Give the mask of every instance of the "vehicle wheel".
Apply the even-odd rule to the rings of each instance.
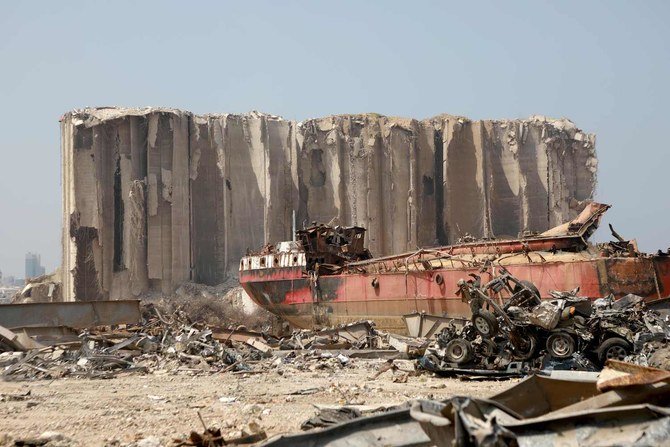
[[[494,356],[497,352],[497,344],[490,339],[482,339],[480,346],[480,352],[483,357],[490,357]]]
[[[515,359],[520,360],[527,360],[533,357],[535,353],[537,346],[537,339],[532,333],[528,333],[521,337],[516,337],[512,345],[514,348],[514,355]]]
[[[488,311],[484,310],[480,310],[472,316],[472,322],[475,328],[480,335],[485,338],[491,338],[498,334],[499,328],[498,322],[494,314]]]
[[[575,341],[569,334],[562,332],[558,332],[549,336],[546,343],[547,350],[550,356],[557,359],[562,359],[570,357],[575,352]]]
[[[448,362],[459,364],[463,364],[470,360],[472,353],[472,348],[471,344],[467,341],[462,339],[454,339],[449,342],[446,347],[445,351],[445,356]]]
[[[525,302],[524,307],[531,307],[537,305],[541,303],[541,296],[539,291],[535,285],[531,282],[526,280],[522,280],[518,282],[520,282],[523,286],[531,291],[534,297]],[[518,293],[522,288],[518,285],[516,285],[513,290],[514,293]],[[528,293],[523,296],[527,298]]]
[[[630,343],[623,339],[618,337],[613,337],[605,340],[598,349],[598,356],[600,361],[603,366],[606,361],[611,359],[616,360],[622,360],[630,353],[631,349]]]

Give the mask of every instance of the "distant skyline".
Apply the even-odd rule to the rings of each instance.
[[[642,250],[653,251],[670,247],[670,212],[666,188],[670,155],[666,134],[666,105],[670,103],[670,30],[665,21],[670,17],[670,2],[580,1],[443,2],[355,1],[324,2],[129,1],[3,2],[0,6],[0,115],[1,199],[3,217],[0,221],[0,268],[5,276],[23,277],[25,253],[38,251],[48,272],[60,264],[61,206],[59,117],[68,110],[89,106],[167,106],[203,113],[261,111],[299,120],[335,114],[373,112],[421,119],[446,112],[475,119],[524,118],[534,114],[569,118],[585,131],[596,134],[600,176],[595,199],[614,205],[595,238],[608,240],[607,222],[626,238],[637,237]]]

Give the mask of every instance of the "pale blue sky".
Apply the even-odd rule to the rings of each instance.
[[[113,1],[0,1],[0,210],[0,270],[23,277],[24,252],[39,251],[48,270],[60,263],[60,158],[58,117],[71,108],[106,105],[179,107],[199,113],[263,111],[297,120],[339,113],[369,112],[423,118],[444,112],[476,118],[517,118],[537,114],[570,118],[583,130],[596,133],[600,163],[597,199],[615,205],[607,217],[624,237],[637,237],[644,250],[670,247],[668,188],[670,157],[667,136],[667,108],[670,103],[670,2],[664,1],[494,1],[490,2],[294,1]]]

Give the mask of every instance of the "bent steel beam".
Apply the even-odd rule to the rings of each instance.
[[[83,328],[95,326],[136,323],[140,322],[141,316],[139,305],[139,300],[120,300],[116,301],[65,302],[51,303],[38,303],[8,304],[0,305],[0,325],[10,329],[29,327],[65,326],[75,328]]]

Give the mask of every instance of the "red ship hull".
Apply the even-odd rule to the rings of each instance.
[[[670,254],[648,255],[638,252],[634,242],[624,240],[614,232],[617,241],[598,247],[589,247],[586,240],[597,227],[601,217],[610,205],[591,203],[573,220],[536,236],[522,239],[477,241],[386,257],[371,259],[362,244],[364,229],[358,227],[336,228],[317,226],[295,233],[302,237],[299,242],[283,242],[261,253],[244,257],[240,264],[239,280],[246,292],[257,304],[302,328],[324,327],[361,320],[374,320],[378,327],[401,334],[406,329],[401,315],[417,312],[439,315],[469,317],[470,309],[456,294],[458,281],[474,274],[487,281],[503,267],[518,279],[531,281],[538,289],[542,298],[550,298],[550,290],[565,291],[580,287],[579,295],[595,299],[611,294],[618,297],[631,293],[644,297],[649,301],[670,296]]]
[[[469,317],[470,309],[456,294],[456,283],[470,274],[481,274],[479,268],[446,268],[422,271],[371,273],[345,273],[317,278],[318,286],[299,267],[276,268],[240,272],[240,281],[244,289],[257,304],[284,318],[297,327],[309,328],[333,325],[367,319],[375,321],[378,327],[391,331],[400,332],[406,330],[401,315],[415,312],[425,312],[430,314]],[[633,293],[652,300],[670,295],[670,257],[634,258],[595,258],[588,260],[565,262],[543,262],[505,265],[505,268],[518,278],[532,281],[538,288],[542,296],[548,298],[550,290],[568,290],[580,286],[580,295],[596,299],[611,293],[618,297]],[[441,285],[435,280],[442,275]],[[377,286],[372,286],[375,278]]]

